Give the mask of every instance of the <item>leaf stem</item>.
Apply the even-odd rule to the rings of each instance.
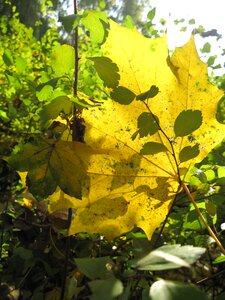
[[[147,103],[143,101],[144,104],[148,110],[151,114],[155,121],[159,129],[164,136],[166,138],[170,145],[172,151],[173,152],[169,151],[173,158],[176,166],[176,169],[179,181],[180,181],[180,172],[178,167],[178,163],[174,149],[172,141],[170,139],[160,125],[158,121],[155,117],[155,116],[152,112],[150,108]],[[162,144],[163,142],[161,136],[159,135],[160,140],[161,138]],[[167,158],[171,161],[169,157]]]
[[[198,207],[197,204],[194,199],[187,186],[184,182],[181,182],[181,185],[189,200],[190,200],[198,214],[200,218],[204,224],[210,235],[214,240],[217,245],[222,253],[225,255],[225,250],[222,245],[221,243],[215,234],[212,230],[207,223],[206,219],[204,217]]]

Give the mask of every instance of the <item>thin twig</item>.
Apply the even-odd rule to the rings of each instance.
[[[74,79],[73,90],[73,95],[77,97],[78,83],[78,69],[79,65],[78,48],[78,26],[77,26],[74,31],[74,41],[75,61]],[[70,245],[71,240],[70,236],[67,236],[66,241],[65,261],[64,268],[64,273],[62,282],[62,286],[60,300],[63,300],[64,298],[65,291],[66,285],[67,272],[69,259]],[[68,230],[69,230],[72,220],[72,208],[68,208]],[[76,107],[74,104],[72,123],[75,124],[77,111],[76,112]],[[76,131],[74,125],[72,128],[72,140],[76,142]],[[74,14],[77,15],[78,11],[78,5],[77,0],[74,0]]]
[[[66,239],[66,246],[65,257],[64,270],[62,282],[62,287],[61,291],[60,300],[63,300],[64,298],[65,291],[66,287],[66,282],[68,266],[69,259],[70,245],[71,240],[70,236],[67,236]],[[72,210],[70,207],[68,210],[68,228],[69,228],[71,223],[72,217]]]
[[[158,236],[153,244],[153,248],[156,248],[159,242],[161,236],[164,230],[165,226],[172,211],[176,201],[176,197],[178,196],[178,192],[180,188],[180,186],[179,186],[177,191],[176,194],[175,198],[172,203],[172,205],[171,205],[167,214],[165,220],[164,220],[159,232]]]
[[[195,201],[186,184],[182,182],[181,184],[183,189],[187,196],[189,200],[190,200],[198,214],[200,218],[204,224],[210,235],[214,240],[217,245],[223,254],[225,255],[225,250],[222,245],[221,243],[215,234],[212,230],[207,223],[207,222],[199,209],[196,202]]]

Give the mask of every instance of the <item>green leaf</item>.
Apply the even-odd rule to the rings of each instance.
[[[156,12],[156,8],[155,7],[149,11],[147,15],[147,18],[152,21],[154,19]]]
[[[20,90],[22,86],[21,85],[20,81],[19,80],[16,76],[17,75],[13,76],[8,72],[6,70],[5,75],[6,77],[11,86],[13,86],[16,90]]]
[[[189,211],[184,217],[184,219],[183,228],[187,230],[200,231],[204,230],[205,228],[205,226],[201,219],[200,219],[198,214],[194,208],[193,210]],[[198,206],[201,212],[208,222],[212,222],[212,218],[207,215],[205,208],[205,203],[198,203]],[[213,222],[215,225],[215,222],[213,218]]]
[[[10,119],[5,111],[1,110],[0,111],[0,119],[1,119],[6,122],[10,120]]]
[[[153,300],[184,300],[208,300],[208,297],[199,289],[196,286],[182,283],[163,280],[159,280],[159,281],[154,282],[150,289],[150,299]]]
[[[102,280],[97,280],[89,282],[88,285],[89,285],[92,292],[92,296],[91,299],[94,300],[105,300],[105,299],[109,300],[113,300],[117,297],[122,294],[123,290],[123,286],[121,281],[115,278],[108,278],[110,279]]]
[[[219,166],[217,170],[218,178],[225,178],[225,167],[221,166]]]
[[[117,86],[119,87],[114,88],[113,92],[110,94],[113,100],[114,100],[121,104],[127,105],[129,104],[135,99],[136,95],[131,91],[129,89],[122,86]]]
[[[29,143],[24,145],[18,145],[14,150],[9,160],[9,164],[17,170],[22,171],[29,171],[26,180],[28,187],[30,187],[30,192],[43,197],[47,196],[51,194],[56,190],[57,184],[47,166],[47,164],[51,154],[51,149],[48,144],[33,144]]]
[[[127,15],[124,20],[123,22],[123,26],[131,29],[136,27],[135,26],[135,25],[133,20],[131,16],[129,15]]]
[[[163,144],[155,142],[146,142],[148,143],[144,144],[140,152],[141,154],[146,155],[153,155],[161,152],[165,152],[169,150],[163,145]]]
[[[136,100],[140,100],[143,101],[148,99],[151,98],[155,97],[159,92],[159,88],[154,85],[149,89],[149,90],[143,93],[139,94],[136,98]]]
[[[194,244],[198,247],[203,247],[207,248],[211,243],[214,243],[214,240],[208,235],[202,235],[201,231],[200,234],[195,233],[194,240]]]
[[[208,66],[213,66],[213,64],[214,64],[217,57],[215,54],[214,56],[210,56],[207,62]]]
[[[92,10],[88,10],[86,16],[81,19],[81,22],[85,27],[87,29],[90,31],[90,37],[94,43],[101,44],[105,41],[105,39],[107,36],[109,26],[107,16],[108,15],[104,12],[96,11]]]
[[[34,143],[30,143],[16,147],[9,159],[9,163],[17,170],[24,171],[28,171],[28,178],[27,182],[30,191],[34,196],[47,197],[54,192],[57,186],[61,188],[63,192],[71,196],[81,199],[82,195],[82,182],[87,178],[87,172],[88,158],[93,151],[90,147],[83,143],[49,139],[47,140],[42,139],[41,141]]]
[[[212,217],[214,217],[216,214],[216,207],[214,203],[208,199],[205,199],[205,207],[208,214]]]
[[[66,96],[60,96],[50,101],[52,102],[46,105],[45,105],[40,113],[40,117],[42,121],[46,122],[48,120],[57,118],[57,117],[62,110],[65,114],[70,114],[72,109],[72,103],[68,97]]]
[[[69,277],[69,275],[66,279],[66,287],[65,291],[66,299],[73,299],[74,295],[75,296],[77,288],[77,281],[75,277],[76,276]]]
[[[13,57],[11,51],[7,49],[5,49],[2,57],[4,62],[7,66],[9,66],[13,65]]]
[[[175,121],[174,127],[174,131],[177,138],[179,136],[181,137],[186,136],[190,134],[196,130],[201,126],[202,122],[202,114],[200,110],[183,110],[178,116]]]
[[[65,29],[69,34],[72,29],[77,27],[80,21],[84,16],[85,15],[79,15],[71,14],[73,15],[64,16],[60,16],[59,18],[59,22],[63,22],[62,23]]]
[[[104,10],[106,8],[106,4],[104,0],[100,0],[99,4],[99,8],[102,10]]]
[[[110,277],[114,274],[108,269],[107,270],[107,265],[112,265],[114,264],[110,257],[106,256],[107,257],[91,258],[79,258],[75,259],[76,264],[80,271],[84,274],[89,278],[93,280],[98,278],[101,279],[105,279]]]
[[[20,57],[16,57],[16,64],[17,72],[22,74],[23,73],[24,73],[27,67],[27,62],[24,58]]]
[[[172,269],[182,267],[190,267],[190,263],[191,264],[197,261],[201,255],[205,252],[204,248],[189,246],[180,246],[179,244],[173,245],[163,246],[153,251],[133,264],[133,268],[134,267],[140,270],[147,270],[152,271]]]
[[[37,89],[36,94],[36,95],[39,101],[44,101],[48,99],[51,95],[53,91],[53,87],[50,85],[44,85],[39,92]]]
[[[213,261],[213,265],[214,264],[224,263],[225,261],[225,255],[223,255],[218,257]]]
[[[147,112],[143,112],[138,118],[138,132],[141,138],[148,135],[152,135],[156,133],[157,132],[159,128],[158,123],[159,125],[159,120],[157,116]]]
[[[210,43],[207,42],[207,44],[206,42],[201,50],[203,53],[210,53],[211,49],[211,47]]]
[[[61,76],[71,72],[72,70],[73,72],[75,61],[75,54],[74,49],[72,46],[64,44],[65,45],[57,45],[54,49],[51,56],[51,66],[56,76]]]
[[[96,57],[92,58],[89,59],[94,62],[94,66],[99,76],[104,82],[104,83],[107,87],[114,88],[118,85],[120,77],[119,72],[119,70],[116,64],[110,59],[106,57]]]
[[[216,176],[214,171],[212,169],[204,171],[205,174],[207,178],[207,182],[209,182],[215,179],[215,175]]]
[[[190,24],[188,25],[192,25],[196,23],[195,20],[196,19],[190,19],[188,23]]]
[[[199,150],[199,145],[197,144],[193,146],[194,147],[190,146],[185,147],[180,151],[179,155],[179,159],[181,163],[189,160],[199,155],[200,151]]]

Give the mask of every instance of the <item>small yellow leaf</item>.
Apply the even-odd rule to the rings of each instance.
[[[25,198],[22,198],[18,200],[17,199],[18,204],[22,206],[22,207],[31,208],[33,204],[32,200],[28,199],[24,197]]]

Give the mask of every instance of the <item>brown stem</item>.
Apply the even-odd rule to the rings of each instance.
[[[223,254],[225,255],[225,250],[222,245],[221,243],[215,234],[212,230],[207,223],[207,222],[199,209],[195,201],[186,184],[182,182],[181,184],[183,189],[185,192],[189,200],[190,200],[198,214],[200,218],[204,224],[210,235],[214,240],[217,245]]]
[[[75,65],[74,78],[74,82],[73,86],[74,90],[74,96],[78,95],[77,94],[78,84],[78,66],[79,62],[78,53],[78,26],[77,26],[74,31],[74,43],[75,59]],[[78,7],[77,0],[74,0],[74,14],[77,15],[78,11]],[[76,111],[75,112],[76,114]]]
[[[76,27],[74,31],[74,41],[75,61],[74,79],[73,88],[73,95],[77,97],[78,85],[78,70],[79,66],[78,47],[78,27]],[[62,281],[62,287],[61,291],[60,300],[64,299],[65,290],[66,286],[66,282],[68,267],[69,258],[70,246],[71,239],[69,235],[66,239],[65,261],[64,267],[64,271]],[[74,126],[76,123],[76,117],[77,112],[76,110],[76,106],[74,105],[73,109],[72,128],[71,126],[72,132],[72,141],[76,141],[77,139],[77,133],[76,126]],[[68,230],[69,230],[72,220],[72,208],[68,208]],[[78,11],[78,5],[77,0],[74,0],[74,14],[77,15]]]
[[[64,268],[62,282],[62,286],[61,291],[60,300],[64,300],[64,296],[66,288],[66,283],[68,267],[69,260],[70,244],[71,240],[70,236],[67,236],[66,239],[66,244],[65,257]],[[72,219],[72,210],[70,207],[68,210],[68,227],[69,229]]]

